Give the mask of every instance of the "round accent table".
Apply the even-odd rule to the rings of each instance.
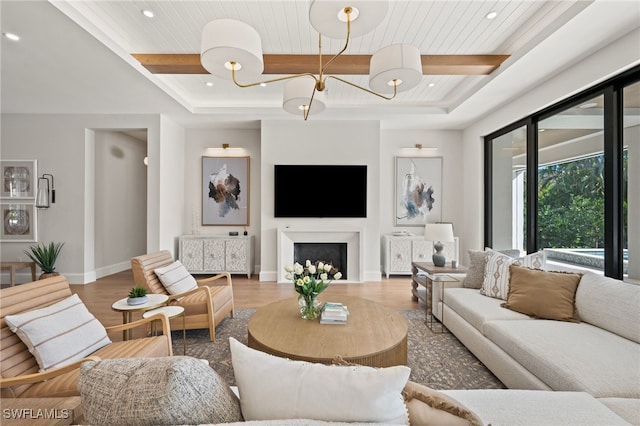
[[[286,299],[271,303],[257,310],[248,322],[248,346],[267,353],[291,359],[330,364],[335,357],[339,355],[346,361],[376,367],[386,367],[396,365],[407,365],[407,323],[400,314],[382,305],[365,299],[352,297],[337,297],[329,301],[342,303],[348,307],[350,313],[346,324],[340,325],[320,324],[319,320],[305,320],[300,317],[299,307],[296,299]]]
[[[170,319],[176,318],[182,316],[183,334],[183,355],[186,355],[186,333],[185,322],[184,307],[180,306],[163,306],[161,307],[144,312],[142,316],[145,319],[156,314],[161,313],[166,315]],[[155,321],[154,320],[152,333],[156,334]]]
[[[132,312],[143,312],[157,308],[166,304],[168,300],[168,296],[163,294],[147,294],[148,300],[144,304],[132,305],[127,304],[127,298],[120,299],[112,304],[112,310],[122,312],[123,316],[123,325],[132,321]],[[129,340],[131,337],[131,329],[123,331],[123,340]]]

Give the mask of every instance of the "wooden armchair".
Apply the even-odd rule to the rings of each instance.
[[[234,304],[231,275],[227,272],[203,279],[197,280],[198,288],[187,292],[175,295],[170,295],[154,271],[158,268],[169,265],[174,262],[171,253],[167,250],[134,257],[131,261],[135,284],[147,287],[152,293],[169,295],[169,304],[176,304],[185,308],[185,329],[197,329],[208,328],[211,342],[215,340],[215,326],[221,322],[227,314],[234,317]],[[172,325],[177,329],[182,328],[182,319],[178,317]],[[226,279],[218,285],[215,281]]]
[[[163,328],[163,335],[132,340],[124,342],[113,342],[97,350],[87,357],[69,365],[40,372],[38,363],[21,339],[9,329],[5,319],[6,315],[12,315],[43,308],[65,299],[72,295],[67,279],[61,275],[0,290],[0,386],[2,398],[47,397],[79,396],[77,385],[80,365],[85,361],[115,358],[144,357],[172,356],[171,334],[167,317],[161,313],[148,318],[123,325],[105,327],[109,334],[141,326],[147,327],[152,321],[162,320]]]

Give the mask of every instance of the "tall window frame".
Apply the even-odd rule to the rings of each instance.
[[[640,80],[640,66],[636,66],[614,77],[504,127],[484,137],[484,245],[493,248],[493,163],[493,141],[521,127],[526,127],[526,211],[525,215],[526,251],[532,253],[540,250],[538,238],[538,183],[537,172],[539,164],[538,151],[538,125],[541,121],[597,96],[604,96],[604,185],[605,189],[604,228],[604,275],[609,277],[623,279],[623,142],[623,96],[624,88]]]

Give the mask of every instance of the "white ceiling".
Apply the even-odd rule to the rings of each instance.
[[[131,57],[130,53],[199,53],[201,28],[209,21],[220,18],[231,18],[245,21],[259,32],[265,54],[317,54],[317,35],[308,21],[308,1],[278,0],[232,1],[177,1],[157,0],[135,1],[4,1],[0,5],[2,31],[16,33],[22,37],[18,43],[2,38],[2,112],[18,113],[162,113],[189,127],[205,127],[215,123],[254,124],[263,119],[301,119],[282,111],[282,83],[247,89],[236,88],[231,82],[208,75],[152,75]],[[640,26],[640,2],[625,0],[573,1],[509,0],[425,1],[391,1],[386,19],[372,32],[351,41],[347,54],[371,54],[383,46],[394,43],[408,43],[418,47],[423,55],[444,54],[507,54],[511,57],[489,76],[459,76],[425,75],[420,85],[389,102],[338,82],[328,81],[327,110],[309,119],[377,119],[385,127],[462,128],[512,99],[530,90],[554,74]],[[342,41],[324,38],[323,52],[335,53],[342,47]],[[368,76],[345,76],[348,80],[367,87]],[[152,9],[157,17],[150,20],[141,14],[142,9]],[[490,10],[499,13],[493,21],[485,17]]]

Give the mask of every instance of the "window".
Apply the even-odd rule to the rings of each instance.
[[[640,280],[640,192],[632,189],[640,187],[640,67],[636,67],[605,82],[523,119],[485,137],[485,245],[496,248],[517,248],[530,253],[546,248],[549,260],[602,271],[607,276]]]

